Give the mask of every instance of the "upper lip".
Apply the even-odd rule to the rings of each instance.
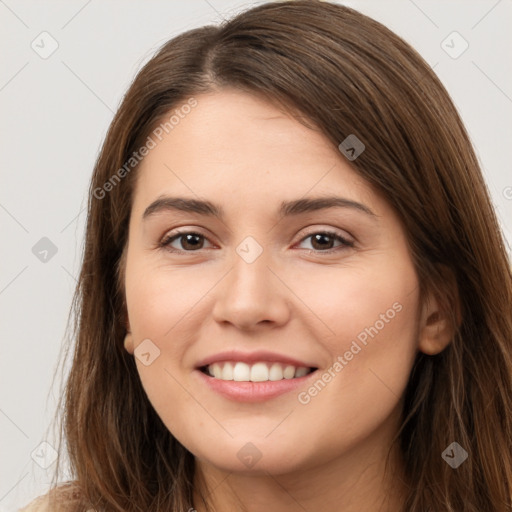
[[[242,362],[249,364],[260,362],[275,362],[298,367],[316,368],[316,365],[308,362],[300,361],[291,357],[273,352],[262,350],[251,352],[243,352],[236,350],[227,350],[207,357],[199,361],[196,368],[201,368],[217,362],[231,361]]]

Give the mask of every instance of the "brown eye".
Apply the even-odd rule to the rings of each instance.
[[[301,242],[311,238],[311,244],[313,251],[324,252],[331,252],[347,247],[353,247],[354,243],[347,240],[335,232],[323,231],[319,232],[313,233],[303,238]],[[340,242],[338,246],[333,245],[336,241]]]
[[[162,241],[160,245],[167,248],[172,251],[178,251],[192,252],[203,248],[206,238],[202,235],[198,233],[192,232],[181,232],[179,233],[171,234]],[[179,247],[173,246],[171,245],[177,240]]]

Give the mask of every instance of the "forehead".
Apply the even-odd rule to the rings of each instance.
[[[320,131],[309,128],[279,107],[254,95],[230,89],[196,96],[197,105],[180,117],[177,123],[161,135],[161,140],[155,139],[156,145],[144,158],[138,170],[134,207],[139,209],[162,194],[214,197],[219,201],[248,208],[300,197],[309,193],[320,195],[337,193],[349,198],[375,204],[378,199],[368,183],[355,172],[341,153]]]

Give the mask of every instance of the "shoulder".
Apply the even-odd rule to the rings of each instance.
[[[50,498],[48,494],[43,496],[40,496],[32,501],[25,507],[19,510],[19,512],[49,512],[52,510],[50,504]],[[58,510],[60,511],[60,506]]]
[[[43,496],[40,496],[32,501],[25,507],[19,510],[19,512],[50,512],[51,510],[48,494]]]
[[[64,484],[52,489],[46,494],[36,498],[23,508],[19,509],[19,512],[71,512],[75,509],[74,505],[78,504],[79,498],[79,493],[74,488],[72,484]],[[94,512],[93,509],[87,512]]]

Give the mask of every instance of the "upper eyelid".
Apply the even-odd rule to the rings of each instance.
[[[176,227],[177,231],[166,232],[161,239],[162,242],[174,238],[188,234],[196,234],[201,236],[207,239],[211,242],[210,237],[199,229],[189,228],[177,228]]]

